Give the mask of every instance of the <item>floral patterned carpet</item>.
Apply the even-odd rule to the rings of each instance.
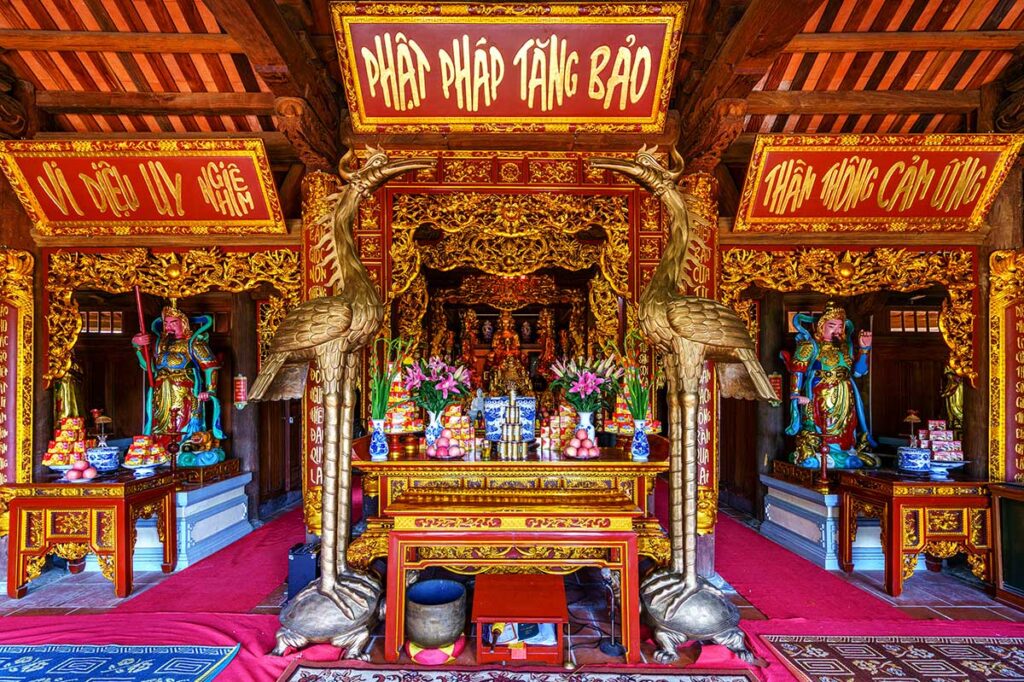
[[[427,669],[390,669],[377,666],[365,669],[336,667],[338,663],[321,665],[298,660],[293,663],[280,678],[280,682],[753,682],[757,678],[747,671],[713,672],[696,669],[682,670],[655,669],[622,671],[610,670],[578,670],[574,672],[508,670],[475,670],[447,668],[433,670]]]
[[[1024,680],[1024,638],[984,637],[846,636],[811,636],[766,634],[761,636],[791,671],[803,682],[878,682],[898,679],[908,682],[943,680],[983,680],[989,682]]]

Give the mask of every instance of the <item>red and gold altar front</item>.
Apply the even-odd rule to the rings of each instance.
[[[388,559],[388,598],[385,655],[395,661],[402,646],[404,591],[408,572],[436,565],[458,573],[521,572],[570,573],[586,565],[612,571],[621,596],[623,635],[629,662],[639,662],[639,557],[648,557],[660,566],[669,562],[670,544],[653,511],[655,477],[668,470],[668,442],[654,435],[649,462],[631,461],[628,451],[610,448],[595,460],[543,459],[533,454],[521,460],[505,460],[479,455],[456,461],[431,459],[415,446],[394,452],[387,461],[369,461],[367,439],[356,440],[353,466],[363,474],[363,489],[376,513],[368,519],[367,529],[349,546],[348,559],[353,566],[367,570],[376,559]]]

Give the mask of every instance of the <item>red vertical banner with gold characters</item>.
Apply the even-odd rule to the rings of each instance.
[[[689,295],[714,299],[716,294],[716,266],[718,213],[717,204],[717,183],[711,175],[706,173],[695,173],[684,178],[683,189],[693,197],[693,206],[698,217],[692,223],[688,250],[685,289]],[[707,362],[701,376],[697,425],[698,530],[702,534],[712,533],[717,519],[718,499],[718,434],[717,430],[718,394],[712,363]]]
[[[33,304],[33,257],[27,252],[15,250],[0,250],[0,345],[0,484],[32,482],[33,362],[34,309]],[[0,536],[7,533],[7,518],[5,510],[0,517]]]
[[[326,261],[328,250],[321,243],[329,228],[321,219],[328,209],[327,197],[341,189],[341,180],[337,176],[316,172],[307,175],[303,181],[302,235],[303,239],[303,299],[309,300],[333,294],[327,288],[329,273]],[[304,424],[303,441],[303,493],[305,522],[309,532],[318,534],[321,528],[322,512],[322,466],[324,451],[324,418],[323,393],[318,371],[314,365],[310,371],[303,403]]]

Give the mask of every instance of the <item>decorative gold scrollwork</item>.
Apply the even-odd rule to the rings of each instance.
[[[100,566],[103,577],[112,582],[115,582],[115,559],[113,555],[98,555],[97,559]]]
[[[914,552],[903,554],[902,571],[902,577],[904,581],[912,577],[916,568],[918,560],[918,554]]]
[[[275,249],[248,251],[223,251],[215,247],[176,252],[153,252],[143,248],[132,248],[102,253],[61,250],[50,253],[45,286],[50,310],[46,318],[50,343],[44,378],[50,382],[66,375],[70,367],[72,351],[77,341],[81,323],[74,292],[82,287],[112,293],[127,293],[138,285],[143,293],[178,299],[216,290],[232,292],[252,291],[266,284],[278,292],[269,301],[271,313],[260,321],[266,328],[259,332],[260,339],[271,337],[285,310],[299,303],[301,292],[300,253],[290,249]]]
[[[942,533],[964,533],[964,509],[931,509],[927,511],[927,517],[928,531]]]
[[[919,252],[902,249],[880,248],[867,251],[838,251],[822,248],[787,250],[736,249],[721,251],[720,300],[737,310],[756,339],[757,329],[753,301],[742,299],[750,285],[784,292],[810,290],[832,296],[846,297],[879,290],[914,291],[942,285],[949,293],[940,313],[939,325],[945,342],[950,349],[949,366],[957,374],[974,382],[977,377],[973,356],[974,304],[976,256],[971,249]]]

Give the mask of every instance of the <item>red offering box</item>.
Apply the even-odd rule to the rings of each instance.
[[[560,666],[563,661],[563,630],[568,621],[568,615],[563,578],[557,575],[537,574],[481,574],[476,577],[471,620],[476,624],[477,663],[522,661],[527,662],[544,662]],[[540,646],[524,644],[520,647],[512,648],[505,644],[495,646],[493,654],[483,640],[483,628],[497,622],[532,623],[556,623],[557,643],[553,646]]]

